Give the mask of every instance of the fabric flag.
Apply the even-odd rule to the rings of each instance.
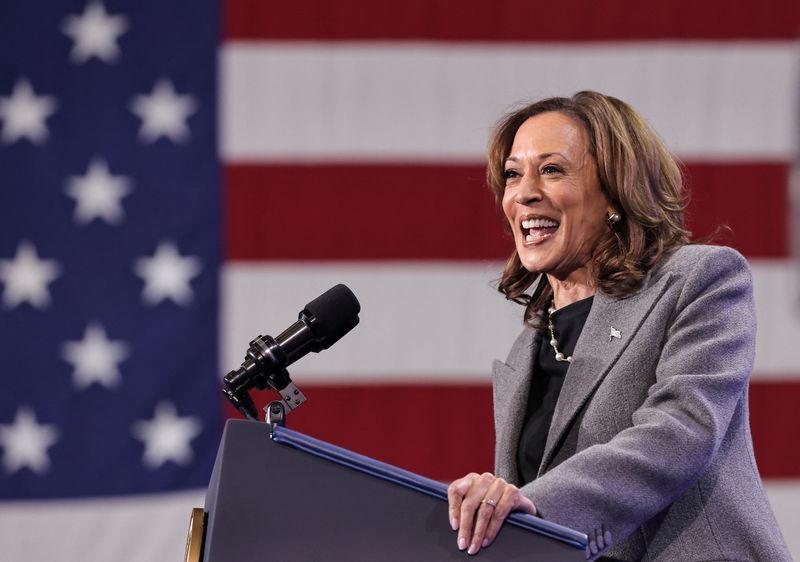
[[[800,6],[790,0],[775,0],[762,7],[726,2],[614,3],[464,2],[410,0],[390,7],[360,0],[275,2],[259,0],[142,3],[106,0],[31,1],[0,6],[0,366],[4,388],[0,395],[0,560],[180,560],[191,507],[201,507],[224,416],[238,415],[219,397],[219,376],[240,364],[249,341],[258,334],[276,335],[293,321],[304,304],[338,282],[348,284],[362,303],[361,324],[330,349],[297,362],[289,371],[309,400],[288,417],[288,426],[442,481],[492,467],[491,361],[504,358],[521,325],[520,307],[505,302],[492,285],[512,247],[483,180],[487,136],[498,117],[519,102],[591,89],[619,96],[641,111],[684,163],[692,197],[688,223],[699,238],[726,223],[732,230],[719,241],[739,248],[753,267],[759,330],[751,393],[751,422],[759,469],[791,550],[800,558],[800,457],[791,445],[800,417],[800,290],[792,171],[800,137]]]

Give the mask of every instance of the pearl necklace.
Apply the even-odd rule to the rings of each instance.
[[[552,315],[556,310],[554,306],[554,302],[551,302],[551,305],[548,310],[548,326],[550,337],[550,344],[554,351],[556,361],[563,362],[572,362],[573,356],[566,356],[558,350],[558,343],[556,337],[555,338],[554,325],[552,319]]]

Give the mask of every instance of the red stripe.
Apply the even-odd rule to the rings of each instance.
[[[309,400],[287,417],[287,426],[326,441],[435,479],[449,480],[472,471],[491,471],[493,466],[494,433],[491,388],[487,386],[452,386],[436,385],[414,386],[392,385],[370,386],[333,386],[303,385],[297,380]],[[254,393],[256,405],[260,405],[275,399],[274,392]],[[228,416],[241,417],[232,406],[226,405]]]
[[[759,470],[764,478],[795,478],[800,476],[800,450],[797,446],[798,441],[797,432],[800,425],[800,380],[787,380],[780,382],[768,382],[752,383],[750,387],[750,416],[753,439]]]
[[[790,254],[789,237],[791,219],[789,198],[790,166],[781,164],[752,162],[740,164],[688,164],[687,185],[691,198],[686,221],[696,239],[709,235],[720,225],[725,225],[731,229],[730,233],[721,235],[717,242],[735,247],[747,257],[785,257]],[[768,220],[756,220],[762,209],[767,209]]]
[[[472,471],[492,471],[494,436],[491,389],[488,385],[466,386],[442,385],[416,385],[334,386],[304,385],[299,381],[309,401],[289,415],[287,422],[289,427],[366,455],[436,479],[447,481]],[[752,382],[750,391],[751,425],[757,460],[762,476],[768,478],[800,478],[800,452],[796,446],[796,428],[800,426],[800,379],[781,383]],[[276,398],[273,392],[256,393],[256,404],[261,405]],[[228,416],[240,417],[231,406],[227,406]]]
[[[362,0],[331,2],[324,0],[294,0],[290,2],[255,0],[226,0],[224,34],[230,39],[370,40],[541,41],[588,41],[660,39],[696,40],[761,39],[788,39],[800,36],[800,4],[795,0],[768,0],[755,5],[732,5],[728,0],[649,2],[626,0],[611,2],[584,0],[577,2],[546,2],[542,0],[505,0],[464,4],[455,0],[406,0],[402,2],[385,3]]]
[[[301,165],[233,165],[226,168],[226,257],[231,260],[465,260],[504,259],[512,248],[484,182],[483,166],[305,164]],[[784,257],[788,255],[788,164],[752,163],[688,164],[688,175],[693,197],[687,222],[697,237],[708,235],[718,224],[727,224],[734,233],[719,240],[733,246],[749,257]],[[755,202],[759,209],[769,209],[769,220],[752,220]]]
[[[227,258],[237,260],[455,259],[464,260],[504,256],[512,243],[502,235],[502,221],[495,212],[492,197],[484,186],[484,170],[481,166],[317,165],[287,166],[235,166],[227,168]]]

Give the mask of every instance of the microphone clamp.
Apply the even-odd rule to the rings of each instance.
[[[281,401],[287,411],[292,411],[307,400],[292,380],[286,368],[274,369],[274,365],[284,365],[288,362],[284,351],[272,336],[259,336],[250,342],[244,361],[239,369],[229,372],[224,378],[223,394],[246,418],[254,420],[258,418],[258,412],[249,392],[253,387],[260,391],[270,387],[280,393]]]

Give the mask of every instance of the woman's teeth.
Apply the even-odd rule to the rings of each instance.
[[[556,221],[549,219],[538,218],[536,219],[522,220],[522,227],[526,229],[537,228],[543,228],[556,227],[559,225]]]
[[[524,231],[523,234],[526,242],[533,242],[542,240],[550,236],[555,229],[559,226],[558,222],[551,219],[543,218],[536,218],[532,219],[522,220],[521,225]]]

